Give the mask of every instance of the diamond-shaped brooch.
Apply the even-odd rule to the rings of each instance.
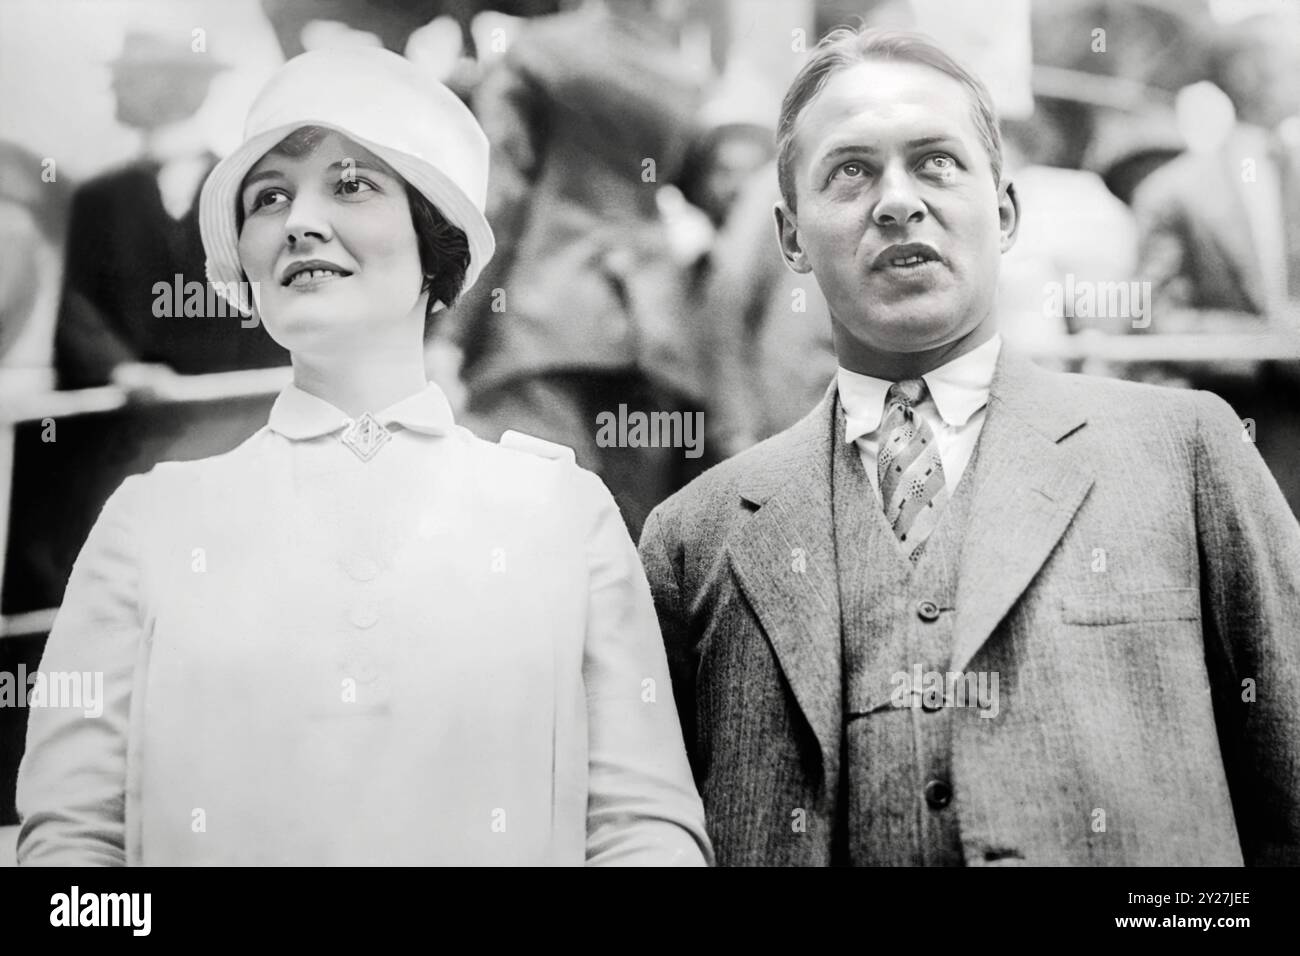
[[[351,424],[340,436],[341,442],[350,449],[364,462],[370,461],[392,437],[392,433],[369,413],[365,413]]]

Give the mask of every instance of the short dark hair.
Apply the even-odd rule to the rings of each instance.
[[[463,290],[470,262],[468,237],[464,230],[450,223],[431,201],[408,183],[406,189],[417,241],[423,278],[422,291],[429,293],[425,322],[426,335],[431,331],[435,305],[439,300],[449,310]]]
[[[778,176],[782,197],[792,211],[796,209],[793,169],[795,131],[799,116],[835,73],[859,63],[875,60],[896,60],[931,67],[953,78],[966,87],[971,96],[973,120],[990,160],[995,182],[1000,182],[1002,167],[1002,150],[997,117],[990,94],[982,81],[924,35],[913,32],[842,27],[827,34],[816,46],[788,89],[782,103],[777,129]]]
[[[431,201],[403,179],[416,237],[422,274],[421,292],[428,292],[425,326],[426,336],[432,331],[436,303],[441,301],[449,310],[463,290],[470,261],[468,238],[464,231],[450,223]],[[318,126],[304,126],[295,130],[274,146],[270,152],[294,158],[312,153],[331,130]],[[236,234],[241,233],[245,218],[241,200],[236,199]]]

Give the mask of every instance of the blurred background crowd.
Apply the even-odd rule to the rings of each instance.
[[[479,284],[442,319],[428,345],[429,373],[451,396],[460,421],[491,440],[510,427],[568,445],[611,486],[634,535],[649,509],[704,468],[792,424],[818,402],[835,370],[826,306],[812,279],[786,270],[774,239],[775,126],[781,94],[818,38],[837,25],[865,23],[926,31],[987,81],[1002,115],[1006,165],[1020,197],[1024,225],[1002,268],[1001,327],[1007,342],[1054,366],[1218,391],[1236,408],[1294,508],[1300,513],[1300,25],[1296,4],[1255,0],[146,0],[0,0],[0,310],[0,670],[35,664],[72,562],[102,502],[124,476],[164,459],[218,454],[256,430],[288,376],[287,355],[260,327],[248,327],[205,293],[197,192],[218,157],[239,143],[244,113],[260,85],[286,57],[331,44],[379,45],[409,57],[471,105],[493,144],[488,209],[499,250]],[[596,415],[619,409],[703,413],[707,439],[698,460],[675,448],[606,448],[597,443]],[[21,751],[22,717],[0,713],[0,825],[13,822],[12,775]]]

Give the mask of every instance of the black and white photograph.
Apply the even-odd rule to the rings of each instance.
[[[1300,866],[1300,5],[1295,0],[0,0],[0,830],[0,867],[554,867],[1164,868],[1088,905],[1089,918],[1116,936],[1160,926],[1242,940],[1259,898],[1208,872]],[[103,895],[73,873],[30,922],[150,935],[149,894]]]

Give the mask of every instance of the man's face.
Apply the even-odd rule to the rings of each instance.
[[[1245,44],[1229,67],[1229,92],[1240,117],[1248,122],[1271,128],[1300,112],[1300,53],[1297,49],[1297,31],[1286,21],[1265,18],[1253,30],[1250,43]]]
[[[746,181],[772,158],[772,148],[764,140],[753,134],[737,133],[722,137],[712,152],[707,171],[703,177],[701,203],[716,226],[724,223]]]
[[[776,214],[783,251],[793,269],[814,274],[830,306],[837,341],[878,352],[908,353],[943,347],[994,321],[993,307],[1001,253],[1013,243],[1017,216],[1013,190],[997,187],[974,121],[970,94],[960,82],[937,70],[914,63],[870,61],[835,72],[797,120],[792,168],[797,212],[780,203]]]
[[[196,113],[206,99],[211,83],[211,74],[187,69],[158,69],[143,67],[121,67],[114,72],[112,86],[116,100],[116,118],[122,125],[138,129],[151,130],[188,118]]]

